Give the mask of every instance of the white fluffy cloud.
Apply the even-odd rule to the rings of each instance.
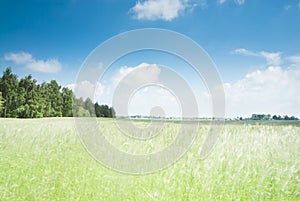
[[[142,2],[141,1],[137,1],[136,5],[132,8],[133,13],[134,13],[136,18],[140,20],[157,20],[162,19],[160,20],[170,21],[178,17],[180,13],[187,9],[190,5],[189,4],[189,0],[146,0]]]
[[[85,99],[89,97],[90,98],[96,102],[99,101],[100,98],[103,93],[105,88],[104,87],[101,83],[98,82],[94,84],[87,80],[85,80],[80,82],[67,85],[66,87],[67,87],[73,91],[75,92],[76,97],[81,97]]]
[[[61,63],[56,59],[49,59],[45,61],[41,60],[34,60],[26,64],[27,67],[33,71],[47,73],[54,73],[58,72],[61,68]]]
[[[128,109],[129,115],[140,115],[149,116],[151,115],[151,111],[155,108],[161,108],[162,114],[160,115],[153,115],[155,116],[176,117],[180,117],[181,113],[180,104],[175,96],[167,90],[158,86],[148,86],[139,90],[134,94],[132,96],[129,103]]]
[[[131,72],[135,70],[136,70],[131,76],[130,82],[135,83],[146,80],[146,81],[150,82],[154,82],[158,80],[160,72],[160,69],[158,65],[156,64],[155,64],[142,63],[134,67],[132,67],[124,66],[119,69],[112,79],[114,86],[115,86],[121,82],[121,80],[123,85],[124,83],[124,81],[122,81],[123,78]],[[127,83],[130,80],[126,80]]]
[[[236,54],[240,54],[250,56],[262,57],[266,59],[268,65],[274,65],[276,66],[281,64],[282,63],[281,54],[283,53],[279,52],[268,52],[264,51],[258,52],[253,52],[249,50],[243,48],[239,48],[232,51],[231,53]]]
[[[7,61],[12,61],[17,64],[23,64],[31,62],[33,59],[32,60],[32,55],[28,53],[22,52],[18,52],[20,53],[9,53],[5,54],[4,59]]]
[[[244,78],[233,84],[228,83],[224,84],[227,104],[227,115],[232,116],[239,115],[244,116],[248,116],[254,113],[287,114],[300,116],[300,67],[284,69],[278,66],[271,66],[264,70],[258,70],[248,74]]]
[[[143,89],[144,83],[153,83],[158,82],[161,70],[160,67],[156,64],[140,63],[142,64],[132,67],[125,66],[120,68],[117,72],[112,78],[112,86],[108,87],[110,91],[111,97],[115,99],[113,102],[117,105],[114,105],[117,115],[123,116],[132,115],[150,115],[150,109],[156,106],[159,106],[165,109],[166,104],[164,104],[167,99],[161,99],[164,97],[162,93],[160,93],[157,87],[154,91],[152,87],[144,87]],[[128,99],[128,92],[133,89],[137,90],[132,94],[130,94],[131,99]],[[128,113],[123,109],[126,102],[130,103],[128,106]],[[160,104],[158,105],[156,100],[160,100]],[[122,89],[117,90],[117,87],[121,87]],[[135,88],[137,87],[141,87],[143,88]]]
[[[164,116],[169,117],[173,116],[180,117],[181,115],[180,103],[178,103],[177,99],[172,93],[156,84],[150,84],[158,81],[160,77],[161,69],[157,64],[142,63],[136,66],[124,66],[118,69],[116,73],[111,78],[111,80],[104,85],[98,81],[96,84],[86,80],[73,84],[67,85],[68,88],[72,89],[77,97],[83,97],[85,100],[88,96],[95,102],[102,104],[107,104],[111,105],[114,94],[118,85],[125,86],[123,89],[130,89],[131,87],[136,85],[142,87],[135,90],[130,96],[129,101],[122,97],[122,93],[117,96],[124,103],[128,104],[128,112],[122,113],[122,111],[115,107],[116,112],[118,116],[137,115],[143,115],[148,116],[153,115],[153,109],[161,108],[163,114],[157,116]],[[140,83],[149,83],[150,85],[145,86]]]
[[[148,20],[153,21],[158,20],[171,21],[176,18],[183,14],[187,11],[191,11],[196,7],[207,8],[207,1],[205,0],[142,0],[138,0],[134,7],[130,9],[132,13],[133,13],[135,18],[139,20]],[[245,2],[245,0],[234,0],[234,2],[238,5],[243,5]],[[220,5],[224,4],[227,0],[217,0],[217,3]]]
[[[95,83],[91,83],[90,81],[86,80],[71,84],[67,85],[67,87],[75,92],[76,97],[81,97],[85,99],[88,97],[92,99],[94,102],[98,102],[102,104],[107,104],[111,105],[113,96],[115,91],[118,84],[131,86],[136,83],[140,83],[141,81],[154,82],[158,80],[160,72],[159,65],[153,64],[142,63],[134,67],[123,66],[112,76],[110,82],[105,85],[99,82]],[[133,104],[141,105],[145,107],[145,102],[144,105],[140,102],[136,102]],[[146,108],[139,107],[140,112],[145,111]],[[124,78],[129,75],[131,76],[125,80]],[[132,73],[130,72],[135,71]]]
[[[11,61],[19,65],[24,65],[28,68],[33,71],[47,73],[54,73],[58,72],[61,68],[61,64],[57,59],[39,60],[34,59],[31,54],[24,52],[20,52],[16,53],[9,53],[5,54],[4,59],[7,61]]]

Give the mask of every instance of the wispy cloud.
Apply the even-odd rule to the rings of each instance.
[[[300,55],[296,55],[294,56],[290,56],[286,58],[287,60],[293,63],[295,63],[300,64]]]
[[[245,2],[245,0],[234,0],[234,2],[238,5],[243,5]],[[224,4],[227,0],[217,0],[217,3],[220,5]]]
[[[291,10],[295,10],[296,9],[300,11],[300,2],[296,3],[295,5],[295,3],[286,5],[284,6],[284,10],[288,11]]]
[[[161,20],[170,21],[176,18],[180,15],[180,13],[185,11],[187,8],[191,7],[190,2],[192,1],[188,0],[148,0],[141,2],[142,1],[137,1],[136,5],[131,9],[137,19],[142,20],[150,20],[152,21],[157,20]]]
[[[250,56],[259,56],[259,54],[257,53],[255,53],[246,49],[242,48],[238,48],[240,49],[236,49],[230,52],[233,54],[240,54]]]
[[[239,5],[243,5],[245,2],[245,0],[235,0],[235,3]]]
[[[284,8],[286,11],[292,8],[292,6],[290,5],[286,5]]]
[[[218,4],[222,5],[222,4],[226,2],[226,0],[217,0]]]
[[[280,65],[282,63],[281,54],[283,53],[279,52],[269,52],[263,51],[259,52],[255,52],[242,48],[238,48],[240,49],[236,49],[232,51],[231,52],[231,53],[236,54],[238,54],[250,56],[262,57],[266,59],[268,65]]]
[[[267,60],[267,64],[270,65],[280,65],[282,63],[281,54],[282,54],[281,52],[277,52],[273,53],[262,51],[264,52],[260,52],[260,56],[261,55]]]
[[[58,60],[54,58],[45,60],[38,60],[34,59],[30,53],[22,52],[15,53],[11,52],[12,53],[6,53],[4,57],[4,60],[9,61],[11,61],[16,64],[20,65],[24,65],[31,70],[37,72],[50,73],[54,73],[58,72],[61,68],[61,64]]]

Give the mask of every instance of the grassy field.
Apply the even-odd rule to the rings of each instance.
[[[210,156],[203,161],[198,158],[199,147],[208,128],[208,124],[202,122],[198,130],[199,135],[195,143],[185,156],[169,168],[155,173],[141,176],[125,175],[103,167],[88,154],[81,144],[75,129],[73,119],[28,119],[0,119],[0,200],[120,200],[259,200],[300,200],[300,127],[299,123],[290,124],[227,123],[223,130],[220,141]],[[141,144],[129,140],[118,134],[118,130],[110,119],[99,119],[102,129],[110,133],[107,137],[115,146],[128,152],[137,152],[147,153],[164,148],[174,139],[173,131],[176,130],[177,124],[173,123],[168,123],[166,128],[155,138]]]

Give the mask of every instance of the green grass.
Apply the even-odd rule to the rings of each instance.
[[[125,175],[103,167],[88,154],[81,144],[74,127],[74,121],[70,119],[46,119],[21,120],[17,119],[0,119],[0,200],[120,200],[275,200],[300,200],[300,128],[299,123],[287,124],[254,124],[240,123],[226,124],[223,130],[221,139],[210,156],[203,161],[198,158],[199,147],[202,143],[204,135],[208,128],[208,124],[202,122],[198,131],[199,135],[195,143],[185,156],[169,168],[155,173],[142,176]],[[124,151],[148,153],[165,148],[174,138],[174,131],[179,124],[171,123],[154,139],[139,145],[136,141],[123,137],[110,119],[100,119],[102,129],[109,133],[107,139]]]

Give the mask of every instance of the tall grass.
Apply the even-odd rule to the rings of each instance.
[[[61,119],[50,119],[31,120],[9,119],[0,119],[0,200],[139,200],[296,200],[300,200],[300,124],[226,124],[222,133],[220,141],[210,156],[203,161],[198,158],[199,148],[202,144],[204,135],[208,128],[208,124],[202,123],[198,131],[199,135],[195,143],[185,156],[169,168],[155,173],[142,176],[125,175],[103,167],[87,153],[81,144],[74,127],[74,120],[65,118]],[[100,119],[100,125],[105,132],[108,140],[116,146],[125,151],[135,153],[148,153],[157,151],[171,143],[178,125],[174,123],[168,123],[166,127],[158,136],[151,140],[140,144],[132,139],[128,139],[119,132],[112,120]]]

